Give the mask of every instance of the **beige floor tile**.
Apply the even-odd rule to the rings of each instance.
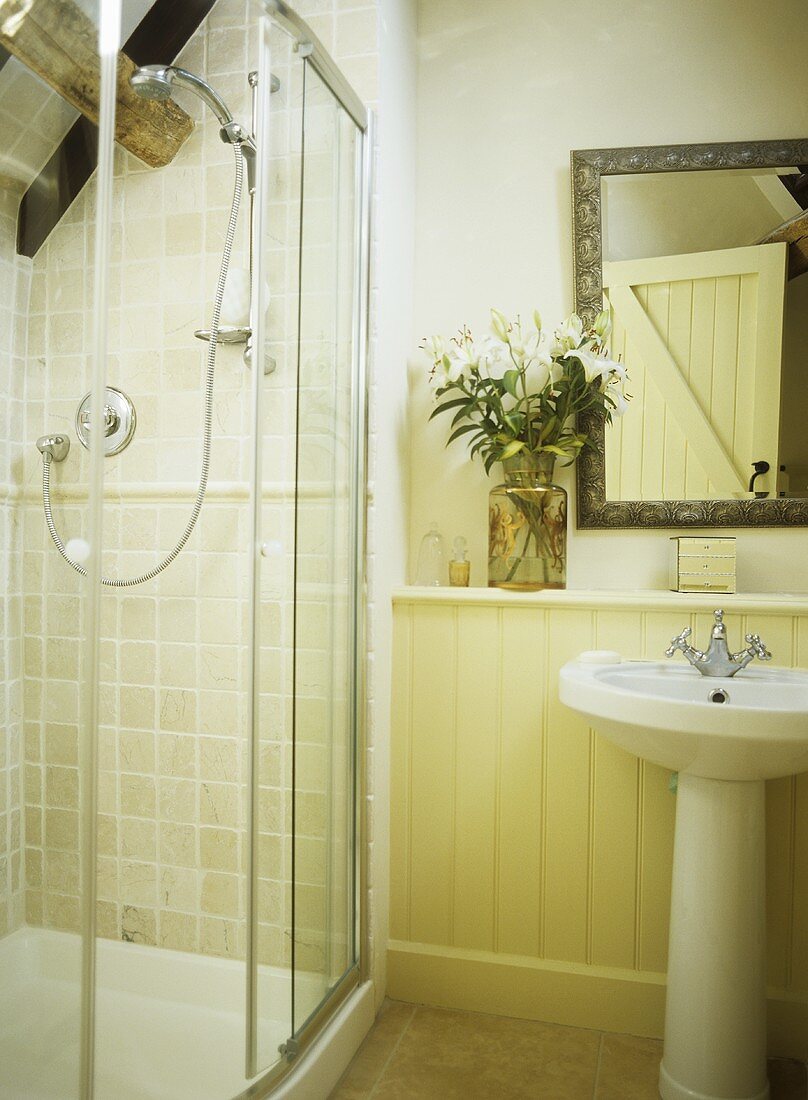
[[[330,1100],[593,1100],[642,1100],[658,1100],[658,1075],[663,1043],[657,1040],[570,1028],[523,1020],[415,1006],[389,1000]],[[769,1063],[772,1100],[808,1100],[806,1066],[798,1061],[774,1060]]]
[[[571,1100],[591,1100],[600,1038],[599,1033],[522,1020],[421,1007],[417,1010],[373,1092],[373,1100]]]
[[[662,1041],[624,1035],[604,1033],[602,1042],[595,1100],[653,1100],[659,1096],[657,1087],[662,1049]]]
[[[387,1000],[383,1003],[373,1028],[359,1049],[346,1073],[333,1093],[331,1100],[365,1100],[370,1094],[400,1038],[414,1015],[415,1005]]]

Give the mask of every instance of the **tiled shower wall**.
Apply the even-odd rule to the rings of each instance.
[[[0,396],[0,575],[3,581],[0,596],[0,626],[3,640],[0,649],[0,801],[0,937],[17,927],[23,921],[23,886],[21,812],[22,790],[22,664],[21,659],[22,613],[21,542],[20,504],[17,489],[21,449],[26,327],[25,323],[30,285],[31,265],[29,260],[15,255],[15,218],[19,195],[14,188],[9,186],[0,192]]]
[[[243,955],[247,747],[245,700],[249,655],[246,646],[250,374],[242,363],[241,348],[221,347],[217,365],[211,486],[197,530],[183,553],[158,580],[134,589],[106,591],[102,602],[102,720],[99,831],[99,932],[105,936],[212,954]],[[207,327],[233,182],[232,155],[206,117],[170,167],[151,172],[119,149],[116,164],[108,382],[127,391],[137,406],[138,430],[131,448],[105,463],[104,570],[114,576],[130,575],[151,567],[175,543],[192,506],[199,466],[204,345],[193,339],[193,329]],[[34,261],[25,398],[25,577],[27,921],[72,929],[78,921],[78,776],[76,756],[79,615],[78,578],[58,557],[44,529],[39,498],[41,464],[30,442],[45,431],[65,430],[74,441],[70,457],[53,472],[56,521],[65,538],[80,534],[88,471],[71,427],[77,404],[89,387],[86,360],[91,321],[93,191],[88,185]],[[267,569],[264,615],[261,844],[276,871],[261,883],[261,960],[289,961],[288,822],[290,767],[288,744],[288,606],[277,598],[288,579],[288,555]],[[295,392],[288,343],[294,335],[296,268],[289,257],[296,230],[295,168],[299,151],[282,122],[294,114],[281,88],[275,110],[273,176],[270,330],[287,336],[270,347],[279,369],[266,381],[265,514],[288,551]],[[222,0],[178,61],[210,79],[240,119],[250,118],[246,72],[255,65],[255,15],[243,0]],[[376,6],[329,2],[298,5],[366,101],[375,97]],[[318,804],[324,801],[313,778],[306,838],[314,869],[325,826]],[[300,961],[314,970],[322,960],[322,928],[311,928]],[[243,207],[232,268],[246,267],[246,215]],[[184,107],[201,123],[201,107],[190,99]],[[313,724],[321,713],[314,700],[308,707]],[[312,639],[314,662],[322,639]]]

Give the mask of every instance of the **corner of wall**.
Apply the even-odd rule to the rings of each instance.
[[[369,651],[369,791],[371,826],[369,868],[369,910],[372,968],[378,1005],[385,995],[389,876],[389,753],[391,700],[392,626],[391,594],[394,587],[403,583],[406,573],[409,496],[406,359],[413,331],[415,149],[416,0],[379,0],[380,103],[377,135],[372,272],[372,332],[369,477],[370,504],[368,539],[370,624]]]

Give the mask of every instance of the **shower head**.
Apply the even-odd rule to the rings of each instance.
[[[164,101],[172,97],[174,86],[182,87],[194,92],[213,112],[224,132],[233,124],[234,118],[222,98],[206,81],[192,73],[176,66],[148,65],[136,69],[130,77],[130,84],[137,94],[147,99]],[[223,140],[233,141],[233,137],[228,134]]]

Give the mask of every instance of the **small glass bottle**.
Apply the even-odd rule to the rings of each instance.
[[[469,585],[470,573],[470,563],[467,558],[466,541],[461,535],[454,539],[453,546],[453,556],[449,563],[449,582],[451,586],[464,587]]]
[[[445,556],[443,539],[438,529],[437,523],[432,523],[430,529],[423,538],[419,549],[415,579],[415,584],[422,586],[440,586],[444,583],[445,569]]]

